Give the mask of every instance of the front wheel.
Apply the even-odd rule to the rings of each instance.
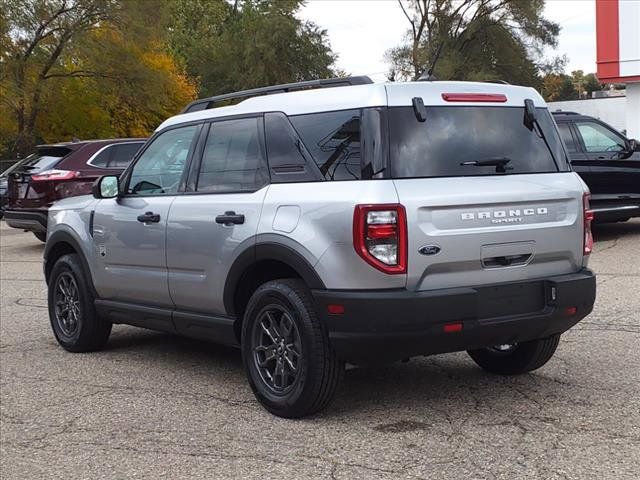
[[[57,260],[52,269],[48,284],[48,304],[50,321],[54,335],[61,346],[70,352],[83,352],[99,350],[107,343],[111,330],[111,323],[100,317],[95,310],[92,286],[87,279],[89,273],[84,271],[81,261],[77,254],[66,254]]]
[[[558,334],[546,338],[515,344],[499,345],[491,347],[467,351],[471,358],[482,368],[492,373],[503,375],[514,375],[521,374],[532,371],[541,367],[549,361],[555,352],[559,343],[560,335]]]
[[[249,383],[256,397],[266,409],[275,415],[287,418],[297,418],[312,414],[325,408],[333,398],[344,372],[344,365],[331,347],[326,330],[317,318],[309,291],[304,283],[295,278],[266,282],[253,293],[245,312],[242,331],[242,357]]]

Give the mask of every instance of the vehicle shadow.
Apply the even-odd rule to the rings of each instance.
[[[475,409],[504,408],[508,413],[515,402],[539,410],[538,402],[545,402],[546,392],[560,388],[572,390],[571,383],[557,380],[542,370],[528,375],[513,377],[503,377],[489,374],[480,369],[464,354],[458,354],[416,358],[407,363],[396,363],[347,369],[343,383],[331,407],[308,420],[338,420],[346,414],[369,416],[380,409],[388,419],[413,419],[407,423],[382,423],[374,428],[406,431],[423,429],[426,411],[442,416],[467,416]],[[181,376],[187,390],[189,382],[200,381],[205,376],[212,385],[220,383],[242,389],[243,398],[235,399],[259,407],[248,387],[239,349],[172,335],[128,328],[115,334],[103,354],[120,357],[118,361],[126,361],[131,358],[148,363],[150,369]],[[558,395],[553,394],[553,400],[562,402]]]
[[[593,224],[593,230],[594,240],[597,242],[613,240],[621,236],[634,235],[640,236],[640,219],[633,219],[626,222]]]

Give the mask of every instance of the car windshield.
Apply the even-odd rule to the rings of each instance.
[[[536,108],[536,121],[533,125],[525,120],[525,107],[449,106],[426,107],[426,121],[419,122],[412,107],[393,107],[389,109],[390,141],[390,154],[393,178],[464,176],[533,173],[547,173],[569,170],[565,152],[552,119],[546,108]]]

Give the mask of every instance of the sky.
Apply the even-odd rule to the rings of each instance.
[[[299,13],[300,18],[312,21],[327,31],[332,49],[338,56],[337,67],[353,75],[368,75],[376,81],[384,81],[389,67],[384,58],[385,51],[399,44],[409,24],[395,0],[309,0]],[[566,69],[567,73],[580,69],[587,73],[596,71],[595,36],[595,0],[547,0],[544,12],[545,17],[561,25],[558,47],[546,51],[547,57],[566,54],[569,60]]]

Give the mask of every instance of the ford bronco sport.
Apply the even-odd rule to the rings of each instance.
[[[63,348],[76,353],[103,348],[115,322],[239,346],[249,383],[261,405],[278,416],[299,417],[319,411],[330,402],[343,375],[344,363],[361,364],[466,350],[479,366],[498,375],[522,374],[541,367],[552,357],[562,334],[591,312],[595,297],[595,277],[586,267],[592,247],[588,188],[572,170],[556,126],[541,97],[534,89],[490,83],[434,82],[373,84],[365,77],[285,85],[200,100],[161,124],[121,177],[106,176],[95,182],[94,195],[61,200],[50,210],[44,269],[49,289],[48,304],[53,333]],[[245,99],[232,106],[215,106],[233,99]]]

